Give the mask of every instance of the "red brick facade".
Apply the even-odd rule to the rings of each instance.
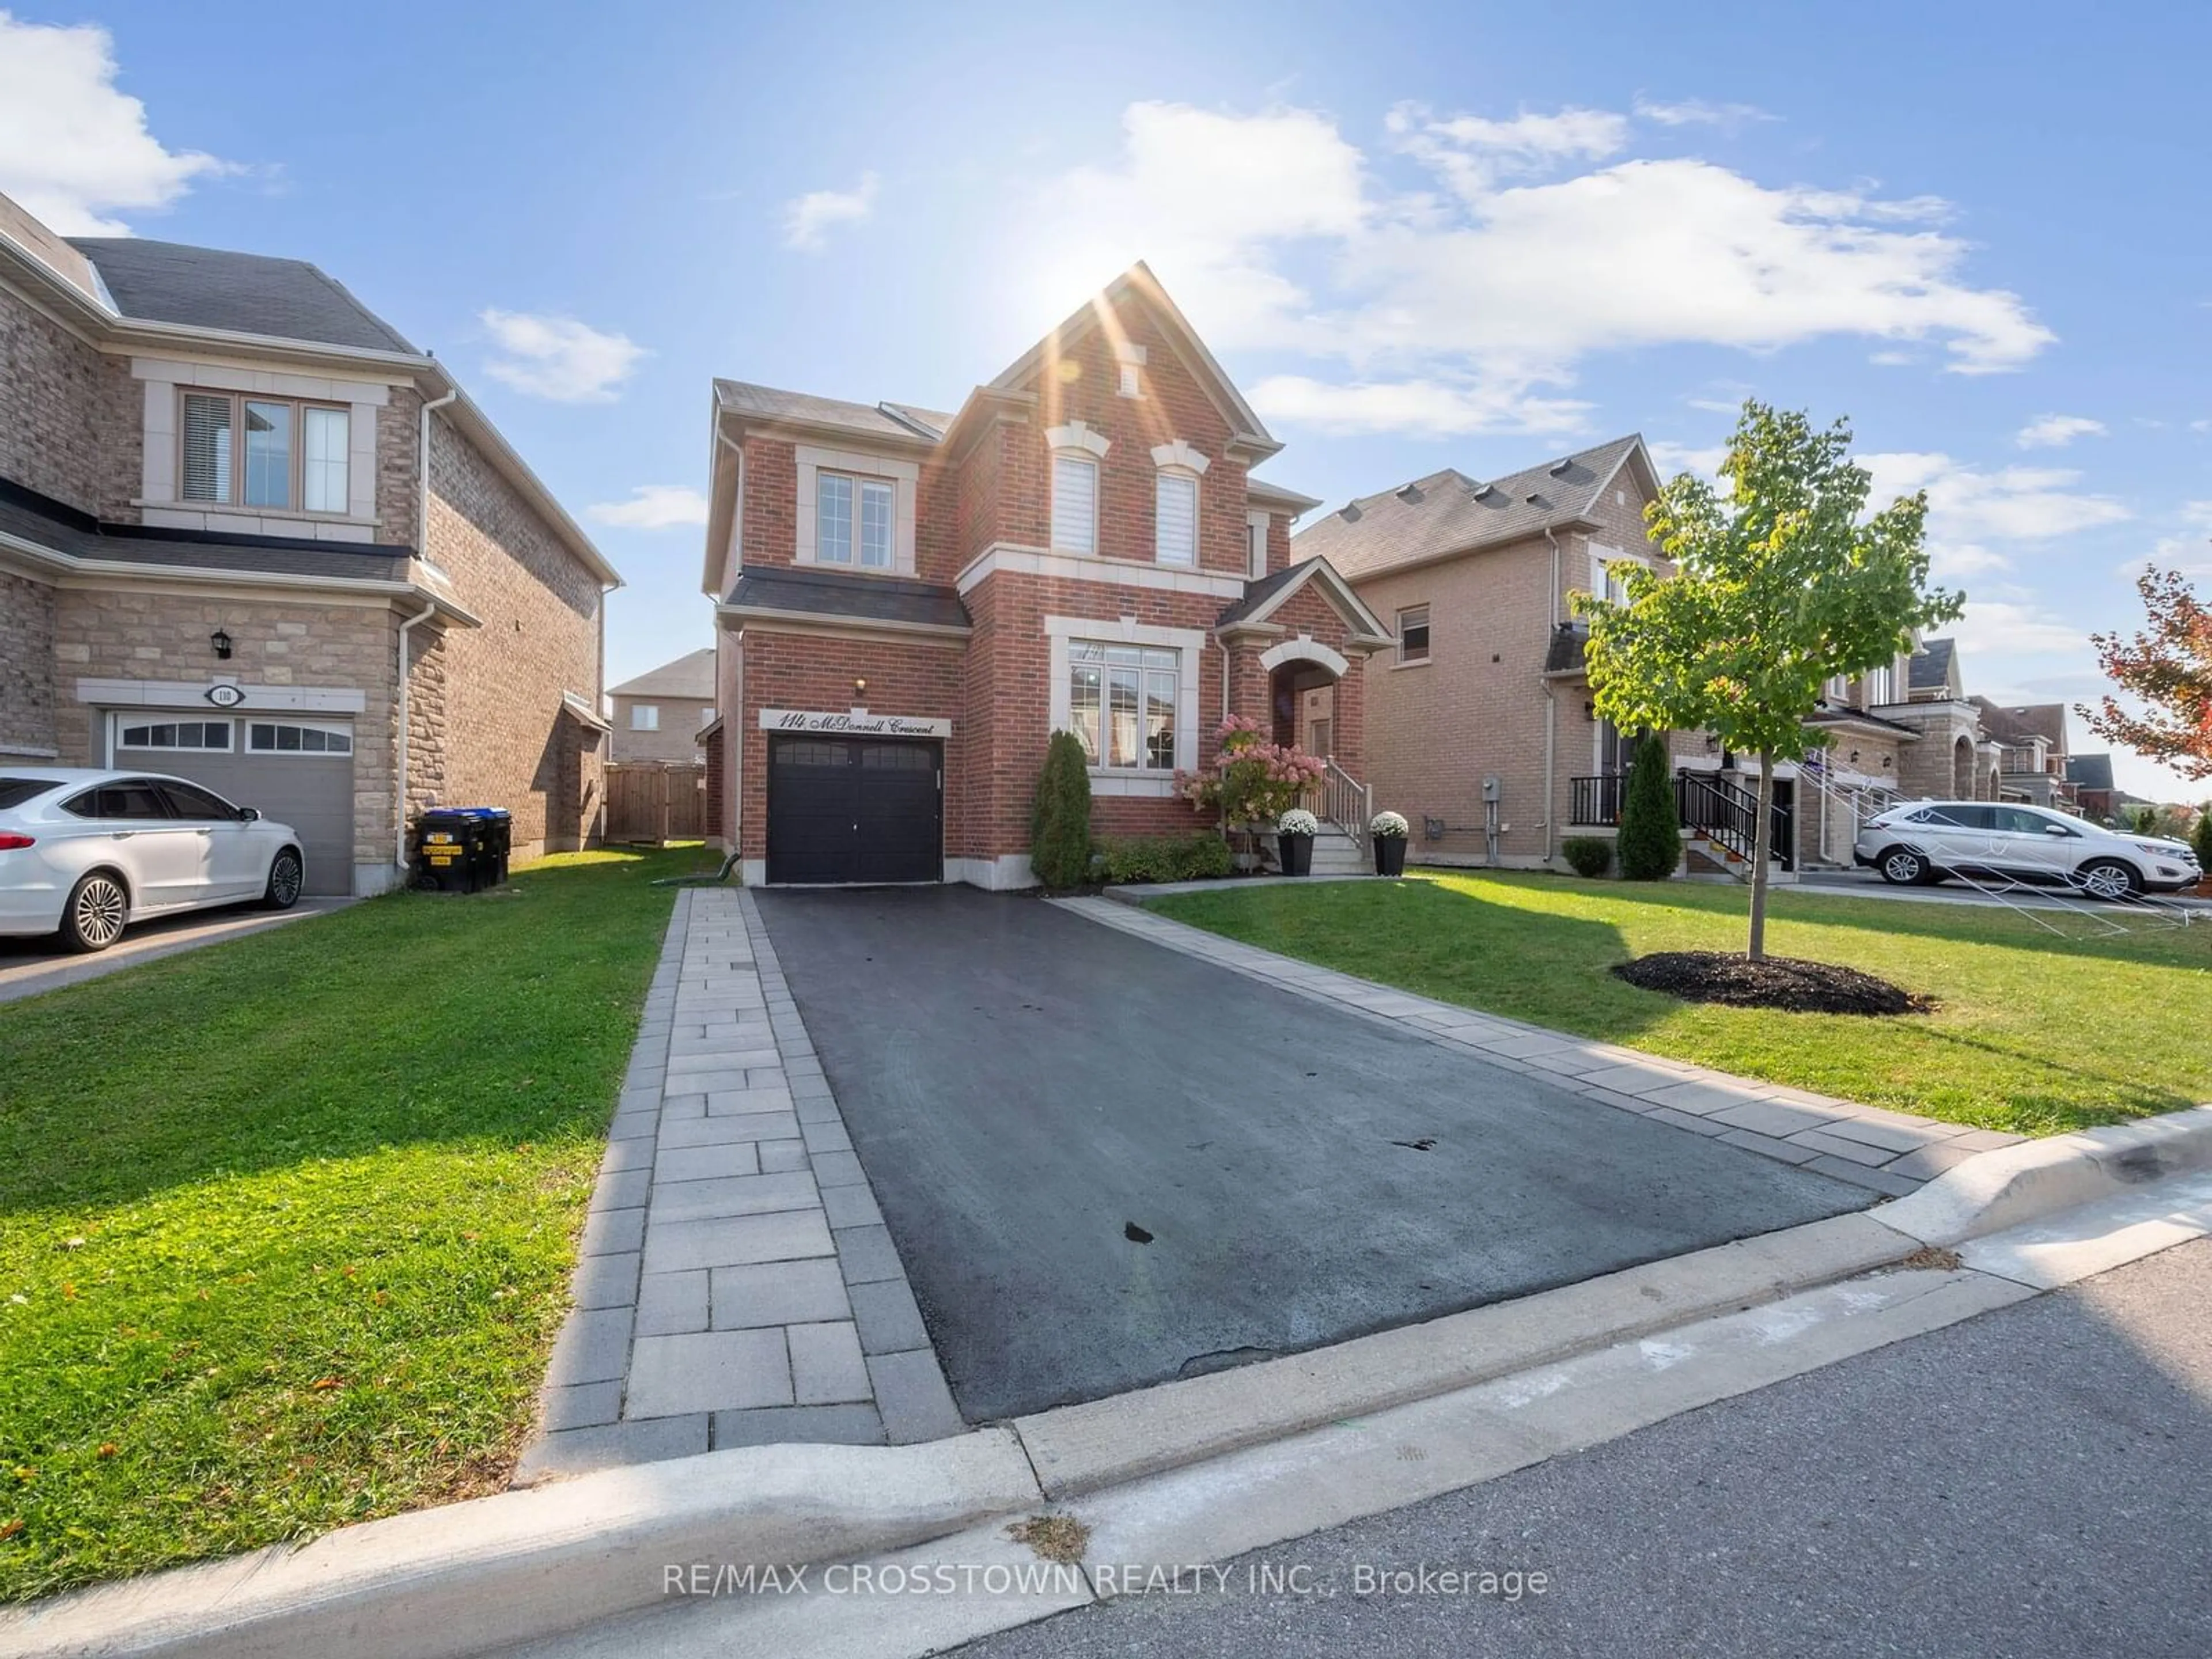
[[[1283,592],[1249,595],[1249,514],[1267,512],[1266,570],[1285,571],[1297,498],[1251,489],[1247,470],[1276,448],[1146,276],[1121,283],[993,386],[980,388],[939,437],[870,431],[869,410],[855,408],[836,431],[749,413],[723,426],[742,462],[718,445],[715,499],[734,503],[708,532],[734,544],[739,556],[707,583],[721,605],[721,672],[730,777],[715,776],[714,832],[760,878],[768,856],[768,744],[759,720],[764,708],[944,720],[943,823],[947,877],[994,885],[1024,885],[1033,792],[1055,720],[1067,721],[1070,641],[1135,645],[1176,653],[1175,769],[1093,769],[1093,827],[1100,834],[1176,834],[1208,824],[1176,792],[1173,774],[1211,762],[1220,719],[1232,709],[1264,718],[1273,694],[1262,653],[1287,645],[1304,678],[1333,686],[1334,758],[1356,775],[1362,759],[1364,655],[1381,642],[1373,618],[1334,580],[1294,581]],[[900,575],[927,585],[966,623],[901,635],[897,620],[763,612],[736,599],[744,573],[817,568],[809,538],[816,465],[867,474],[869,457],[912,492],[910,544],[899,547]],[[1054,445],[1097,461],[1097,530],[1089,550],[1053,546]],[[1157,551],[1159,478],[1164,465],[1196,477],[1197,517],[1192,562],[1162,563]],[[835,580],[864,580],[845,565]]]

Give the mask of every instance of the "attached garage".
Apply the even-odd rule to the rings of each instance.
[[[268,819],[289,824],[299,834],[306,865],[305,892],[339,896],[351,893],[354,878],[354,734],[351,722],[322,716],[265,715],[206,717],[133,710],[111,714],[110,765],[189,778],[239,805],[256,807]]]
[[[769,745],[767,877],[770,883],[803,884],[938,882],[943,878],[942,744],[933,740],[808,735],[771,736]]]

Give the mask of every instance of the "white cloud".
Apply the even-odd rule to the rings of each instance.
[[[878,188],[878,177],[873,171],[864,173],[856,186],[849,191],[818,191],[801,195],[786,204],[784,223],[785,246],[799,251],[817,252],[826,246],[827,233],[835,226],[859,222],[871,216]]]
[[[1709,125],[1730,132],[1747,124],[1772,121],[1781,118],[1754,106],[1741,103],[1715,104],[1696,98],[1670,102],[1650,100],[1640,96],[1633,101],[1634,114],[1664,126]]]
[[[649,530],[706,524],[708,515],[708,501],[701,492],[685,486],[645,485],[635,487],[628,501],[591,504],[585,508],[586,514],[596,522],[617,526]]]
[[[560,402],[605,402],[617,398],[617,388],[647,352],[622,334],[601,331],[573,319],[495,310],[481,312],[480,319],[503,355],[487,362],[487,374],[524,393]]]
[[[1688,471],[1718,488],[1720,483],[1719,470],[1728,453],[1725,443],[1698,447],[1668,441],[1652,441],[1647,446],[1655,467],[1662,478],[1670,478]]]
[[[2053,413],[2039,416],[2021,429],[2015,440],[2021,448],[2065,447],[2079,436],[2104,435],[2107,429],[2104,422],[2090,417]]]
[[[125,235],[130,227],[108,215],[112,210],[158,209],[181,195],[196,178],[231,171],[229,165],[207,154],[168,149],[149,132],[144,104],[117,89],[112,36],[100,25],[45,26],[21,21],[0,10],[0,190],[58,233],[65,235]]]
[[[2043,541],[2122,521],[2132,516],[2126,507],[2111,496],[2073,489],[2081,475],[2068,469],[2010,466],[1985,471],[1938,452],[1900,452],[1861,455],[1856,459],[1873,474],[1876,502],[1924,488],[1929,495],[1930,542]]]
[[[1970,595],[1963,614],[1951,631],[1971,664],[1984,654],[1993,659],[2081,653],[2086,648],[2088,629],[2031,601],[1972,599]]]
[[[1283,108],[1249,117],[1149,102],[1125,111],[1121,153],[1110,166],[1079,167],[1053,180],[1026,207],[1012,252],[1045,317],[1140,257],[1148,258],[1211,343],[1225,349],[1296,353],[1327,367],[1279,374],[1268,394],[1282,418],[1417,433],[1558,429],[1580,365],[1595,353],[1699,343],[1760,352],[1841,335],[1938,349],[1953,370],[1974,374],[2018,368],[2053,338],[2015,295],[1966,280],[1967,246],[1936,225],[1944,203],[1793,185],[1772,187],[1705,161],[1626,155],[1634,134],[1625,117],[1589,109],[1498,118],[1397,107],[1385,124],[1393,166],[1428,175],[1394,187],[1328,115]],[[1348,404],[1316,392],[1334,380],[1352,388]]]

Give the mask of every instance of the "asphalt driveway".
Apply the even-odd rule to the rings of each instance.
[[[990,1420],[1333,1342],[1864,1206],[1868,1192],[1596,1103],[1089,921],[1031,897],[926,888],[758,894],[760,909],[906,1267],[957,1401],[970,1422]]]

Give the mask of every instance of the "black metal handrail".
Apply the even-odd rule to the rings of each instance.
[[[1757,793],[1734,783],[1719,775],[1684,771],[1676,775],[1677,812],[1684,829],[1701,834],[1747,860],[1754,856],[1758,805]],[[1795,868],[1790,808],[1778,802],[1771,806],[1769,826],[1769,855],[1787,870]]]
[[[1626,783],[1626,774],[1615,773],[1571,778],[1571,824],[1577,826],[1617,826]]]

